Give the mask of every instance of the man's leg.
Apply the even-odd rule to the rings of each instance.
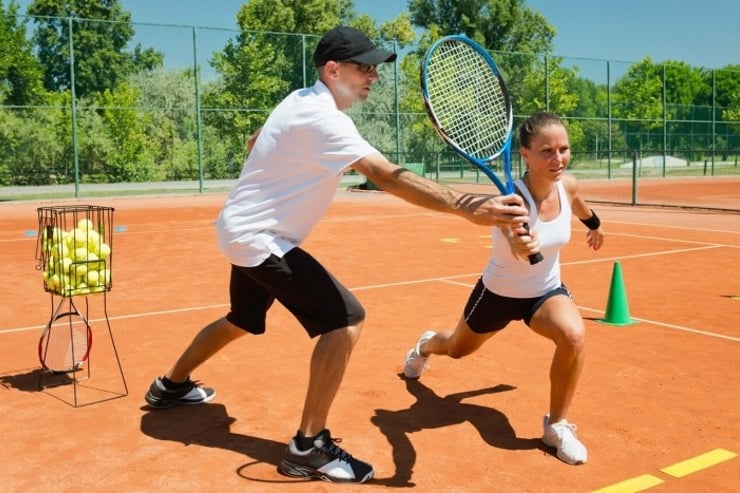
[[[215,396],[215,389],[203,387],[189,379],[191,372],[229,343],[245,334],[245,332],[229,322],[225,318],[221,318],[202,329],[196,336],[165,376],[156,378],[145,395],[145,399],[149,405],[155,408],[167,407],[177,404],[201,404],[211,401]]]
[[[346,370],[352,350],[359,338],[362,324],[358,324],[329,332],[320,336],[316,344],[311,358],[309,383],[301,421],[300,430],[305,436],[314,436],[326,428],[327,417]]]
[[[246,332],[229,322],[224,316],[206,326],[201,330],[167,373],[166,377],[173,382],[178,383],[184,382],[195,369],[231,342],[246,334]]]

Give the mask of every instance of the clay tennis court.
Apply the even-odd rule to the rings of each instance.
[[[740,213],[595,205],[608,233],[606,246],[596,254],[584,247],[585,228],[575,220],[571,244],[562,252],[563,276],[587,322],[587,364],[569,417],[590,452],[585,466],[567,466],[540,442],[542,416],[547,409],[552,344],[516,322],[467,359],[431,358],[431,367],[418,382],[399,378],[403,356],[424,330],[453,327],[490,251],[488,230],[455,217],[417,208],[385,194],[342,191],[305,246],[355,292],[367,308],[368,319],[329,419],[330,429],[352,453],[376,466],[376,480],[355,486],[295,481],[275,471],[286,443],[297,429],[306,384],[308,360],[313,344],[293,318],[278,304],[271,310],[266,336],[243,338],[221,352],[192,376],[218,391],[212,404],[151,411],[142,398],[153,378],[165,371],[198,329],[226,311],[228,267],[215,246],[213,223],[225,195],[54,201],[53,205],[80,203],[114,206],[113,289],[106,295],[89,296],[94,340],[90,363],[91,377],[77,382],[78,407],[73,406],[73,384],[39,388],[38,338],[53,309],[35,265],[36,208],[52,202],[0,203],[0,236],[3,310],[0,314],[0,389],[2,481],[3,491],[340,491],[389,491],[407,487],[417,491],[568,492],[610,491],[689,492],[735,492],[740,488],[740,370]],[[620,263],[634,325],[620,326],[599,323],[607,304],[614,262]],[[124,388],[106,330],[103,299],[125,377]],[[680,193],[712,194],[695,186]]]

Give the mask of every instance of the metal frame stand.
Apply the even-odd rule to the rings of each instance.
[[[39,355],[42,365],[38,385],[40,389],[72,383],[74,398],[73,403],[74,407],[128,396],[128,389],[113,335],[107,311],[107,292],[112,288],[113,207],[74,204],[62,206],[41,207],[37,209],[39,226],[39,232],[36,250],[37,270],[43,271],[45,291],[51,294],[51,316],[45,330],[51,331],[68,330],[71,343],[72,364],[69,370],[55,372],[47,370],[45,364],[48,347],[39,347]],[[74,328],[76,324],[84,324],[88,337],[92,332],[89,320],[90,306],[88,296],[101,296],[105,324],[124,390],[122,393],[86,386],[90,389],[103,392],[109,396],[81,405],[78,397],[79,383],[91,377],[90,350],[93,338],[89,338],[89,346],[75,348]],[[74,358],[76,352],[88,352],[88,359]],[[76,300],[84,299],[84,305]],[[61,297],[57,303],[54,296]]]
[[[77,407],[128,396],[128,388],[112,331],[107,311],[107,293],[103,291],[103,308],[105,324],[120,377],[124,389],[122,393],[105,390],[103,391],[114,395],[83,404],[79,403],[78,392],[78,383],[91,377],[91,361],[89,357],[82,367],[69,372],[60,373],[44,370],[40,372],[38,385],[40,390],[49,387],[54,387],[67,384],[72,380],[73,388],[73,406]],[[55,308],[53,293],[51,299],[52,314],[46,327],[50,330],[70,330],[70,335],[72,358],[74,360],[75,349],[74,344],[74,339],[71,335],[73,323],[83,323],[87,328],[91,327],[89,321],[89,300],[84,295],[84,309],[80,309],[73,296],[61,297]],[[57,322],[66,320],[66,327]]]

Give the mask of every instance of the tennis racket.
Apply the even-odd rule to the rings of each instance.
[[[76,312],[69,312],[56,315],[44,329],[40,338],[38,348],[39,361],[44,369],[54,373],[64,373],[73,372],[81,368],[88,359],[92,342],[92,331],[90,326],[84,318],[79,322],[64,324],[53,324],[59,318],[80,314]]]
[[[497,187],[504,194],[514,194],[514,186],[511,171],[511,143],[513,131],[513,112],[509,94],[495,61],[480,45],[465,36],[451,35],[437,40],[427,51],[421,66],[421,88],[425,108],[439,136],[457,153],[480,169]],[[501,155],[503,159],[503,181],[491,170],[490,163]],[[533,265],[544,259],[540,252],[529,256],[529,262]]]

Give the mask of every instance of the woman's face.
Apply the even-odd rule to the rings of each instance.
[[[566,130],[561,124],[548,124],[538,129],[536,134],[532,136],[529,148],[521,147],[520,152],[528,167],[530,173],[539,177],[547,176],[554,180],[559,179],[569,163],[571,155],[568,135]]]

